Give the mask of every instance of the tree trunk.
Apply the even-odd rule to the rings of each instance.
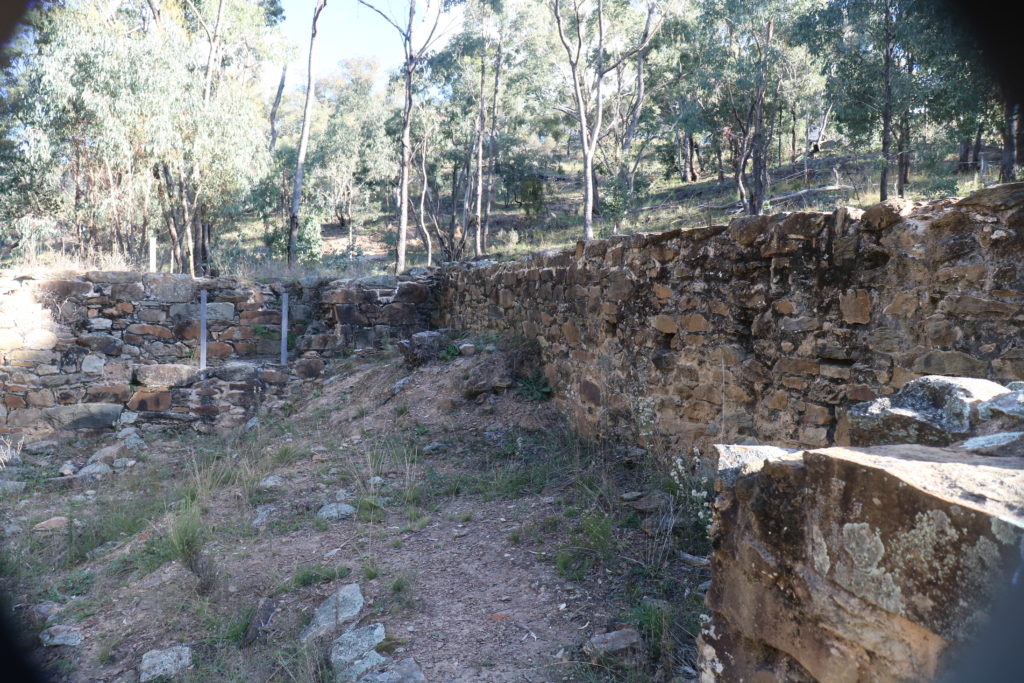
[[[790,162],[795,162],[797,154],[797,114],[796,105],[792,104],[790,109],[791,117],[791,129],[790,152]]]
[[[970,170],[970,158],[971,144],[969,138],[961,138],[958,145],[958,162],[957,169],[959,174],[967,174]]]
[[[752,177],[747,211],[749,215],[756,215],[761,213],[768,188],[768,166],[769,142],[764,131],[764,113],[763,108],[764,94],[763,89],[758,94],[755,101],[754,116],[754,132],[751,143]]]
[[[980,170],[981,154],[982,144],[983,124],[979,124],[977,130],[974,141],[971,157],[971,169],[976,172]]]
[[[314,97],[314,76],[315,54],[314,50],[318,19],[326,4],[326,0],[317,0],[312,21],[309,53],[308,58],[307,89],[305,99],[302,124],[293,187],[289,219],[288,260],[288,268],[294,268],[296,260],[297,244],[304,166],[308,143],[309,133]]]
[[[282,68],[281,76],[278,87],[269,116],[270,124],[270,138],[268,148],[269,153],[273,153],[278,133],[276,125],[277,114],[285,85],[287,63]]]
[[[411,44],[407,50],[407,56],[403,71],[404,79],[404,96],[401,143],[400,177],[399,190],[399,219],[395,269],[396,275],[404,272],[406,265],[406,249],[408,225],[409,185],[409,172],[411,164],[411,115],[413,103],[412,98],[412,74],[415,64],[411,54]],[[410,28],[412,21],[412,14],[414,5],[410,3]],[[408,39],[411,41],[411,27]]]
[[[884,12],[885,35],[883,77],[882,139],[882,167],[879,185],[880,191],[880,201],[885,201],[888,197],[888,187],[889,157],[891,144],[893,104],[892,80],[893,54],[894,50],[893,41],[893,10],[889,0],[887,0]]]
[[[503,45],[504,41],[504,28],[499,33],[495,65],[490,120],[490,130],[487,149],[488,167],[486,190],[486,203],[484,212],[483,227],[484,247],[485,253],[489,248],[489,232],[494,180],[497,162],[494,149],[496,142],[498,110],[498,105],[501,82],[501,74],[504,57]]]
[[[427,160],[427,135],[424,136],[421,153],[421,166],[422,184],[419,202],[419,212],[417,223],[418,230],[427,252],[427,267],[432,266],[433,249],[432,242],[425,222],[426,198],[428,187]]]
[[[688,156],[688,148],[684,141],[686,137],[685,131],[681,136],[680,130],[678,126],[673,127],[675,150],[675,160],[679,176],[681,181],[684,185],[688,183],[689,179],[687,170],[689,161]]]
[[[483,161],[484,141],[486,122],[485,84],[486,70],[486,60],[481,56],[480,67],[480,75],[478,97],[478,116],[477,127],[478,131],[475,152],[476,173],[475,184],[475,206],[474,210],[475,232],[475,254],[478,258],[484,254],[483,236],[483,205],[484,167]]]
[[[702,168],[700,160],[699,147],[696,143],[693,136],[692,130],[686,135],[689,154],[689,164],[688,168],[691,182],[699,179],[698,169]],[[723,178],[719,180],[725,180]]]
[[[909,114],[905,112],[901,118],[900,126],[897,159],[898,157],[898,177],[897,181],[898,189],[898,194],[901,198],[905,196],[905,190],[910,181],[909,175],[910,171],[910,133]]]
[[[1000,167],[1000,182],[1011,182],[1015,180],[1015,167],[1016,161],[1015,157],[1017,132],[1017,107],[1007,100],[1004,104],[1003,111],[1003,119],[1001,128],[1002,144],[1002,151]]]

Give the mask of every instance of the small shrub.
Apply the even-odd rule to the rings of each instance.
[[[372,580],[378,578],[380,574],[380,570],[373,559],[367,559],[362,564],[361,568],[363,575],[366,580]]]
[[[201,512],[197,504],[185,504],[172,524],[169,536],[170,543],[175,555],[184,566],[199,579],[198,590],[200,594],[207,594],[212,589],[215,579],[215,572],[212,560],[203,553],[203,546],[205,542],[205,528],[201,518]]]
[[[448,361],[452,361],[461,354],[459,350],[454,344],[450,344],[440,352],[439,357],[441,360]]]
[[[537,369],[533,374],[518,381],[518,392],[525,397],[533,401],[544,401],[550,399],[552,395],[552,389],[549,384],[546,377]]]

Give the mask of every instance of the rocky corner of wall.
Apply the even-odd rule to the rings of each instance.
[[[433,315],[433,298],[428,278],[375,277],[356,279],[305,278],[289,282],[245,282],[231,278],[193,278],[183,275],[118,272],[93,272],[40,278],[14,273],[0,274],[0,433],[37,441],[69,433],[101,432],[126,423],[159,430],[171,425],[189,425],[202,432],[234,428],[251,418],[261,405],[271,408],[305,383],[319,381],[328,358],[358,345],[370,345],[425,329]],[[199,371],[200,304],[204,290],[207,296],[207,370]],[[279,365],[282,330],[282,304],[285,293],[289,295],[288,364]]]
[[[713,527],[712,585],[707,598],[710,617],[703,630],[700,646],[702,680],[757,680],[757,676],[789,681],[931,680],[947,672],[962,653],[976,646],[996,605],[1006,597],[1021,566],[1024,537],[1024,383],[1001,384],[981,379],[931,376],[912,381],[896,394],[851,408],[853,446],[800,451],[762,446],[721,446]],[[894,440],[918,442],[886,446]]]
[[[1010,381],[1024,378],[1024,183],[986,188],[962,200],[946,199],[920,204],[894,199],[867,209],[741,217],[725,225],[580,243],[575,251],[543,253],[515,263],[445,268],[441,274],[440,326],[456,329],[508,331],[538,342],[556,400],[585,436],[628,435],[670,457],[700,451],[699,464],[714,471],[714,443],[769,443],[801,448],[849,444],[847,409],[852,403],[888,396],[916,377],[937,374]]]

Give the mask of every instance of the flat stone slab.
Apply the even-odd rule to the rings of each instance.
[[[173,678],[178,676],[192,665],[192,656],[190,648],[185,646],[177,646],[168,649],[147,651],[143,656],[139,672],[139,682],[143,683],[162,678]]]
[[[352,516],[356,511],[354,507],[348,504],[340,502],[324,504],[317,513],[319,517],[326,520],[335,521]]]
[[[43,630],[40,634],[40,642],[45,646],[79,646],[82,642],[82,635],[77,627],[66,625],[55,625]]]
[[[334,640],[330,652],[330,661],[337,683],[343,683],[356,680],[364,673],[373,668],[384,663],[388,660],[373,649],[385,639],[385,627],[378,623],[347,632]]]
[[[317,609],[310,624],[300,635],[300,641],[304,643],[335,630],[357,615],[363,607],[364,599],[359,584],[353,583],[341,587],[325,600]]]

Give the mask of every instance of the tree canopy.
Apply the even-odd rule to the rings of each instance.
[[[15,262],[41,253],[112,254],[128,264],[144,264],[154,239],[164,268],[199,275],[227,268],[239,249],[239,226],[258,231],[266,260],[285,256],[290,223],[298,239],[298,258],[318,259],[322,223],[342,227],[348,260],[359,256],[360,236],[374,230],[384,248],[397,248],[399,270],[404,269],[407,237],[425,261],[483,256],[511,234],[513,224],[526,231],[560,220],[586,239],[626,229],[655,201],[670,205],[692,186],[709,182],[731,194],[730,211],[771,212],[775,188],[812,192],[815,158],[857,158],[879,198],[909,192],[917,165],[946,161],[951,181],[993,165],[987,181],[1013,179],[1024,151],[1019,101],[990,73],[974,40],[927,0],[464,0],[406,0],[361,13],[360,21],[390,22],[406,57],[382,90],[376,64],[355,60],[320,67],[305,107],[306,84],[294,86],[281,66],[304,55],[309,46],[285,47],[278,0],[65,0],[35,7],[6,47],[0,87],[0,261]],[[836,161],[828,187],[843,188],[853,182]],[[326,13],[319,25],[320,40],[331,41],[331,21],[352,19]],[[267,73],[281,75],[280,88],[267,88]],[[305,167],[305,183],[292,184],[298,163]],[[308,147],[300,151],[305,109]]]

